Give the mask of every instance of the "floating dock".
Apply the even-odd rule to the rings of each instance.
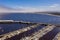
[[[43,28],[37,32],[33,33],[31,36],[20,39],[22,40],[39,40],[39,38],[40,38],[47,33],[55,28],[56,26],[53,25],[49,26],[49,25]],[[39,35],[40,35],[40,36],[39,37]]]
[[[55,37],[53,40],[60,40],[60,31]]]
[[[0,40],[4,40],[8,38],[10,38],[16,35],[18,35],[23,32],[30,30],[33,28],[37,27],[39,24],[36,24],[34,25],[21,29],[11,32],[1,35],[0,36]]]
[[[20,21],[8,20],[3,20],[1,21],[0,19],[0,23],[5,23],[3,24],[8,23],[18,23],[27,24],[31,24],[29,23],[34,24],[27,27],[13,31],[5,34],[0,35],[0,40],[14,40],[13,38],[19,35],[20,34],[28,31],[36,28],[39,26],[39,27],[42,26],[46,26],[33,33],[29,36],[25,36],[18,40],[38,40],[45,35],[51,31],[58,26],[50,24],[46,24],[42,23],[44,24],[40,23],[36,23],[26,22]],[[60,32],[52,39],[53,40],[60,40]],[[59,28],[60,28],[60,27],[59,26]],[[23,34],[22,35],[23,37]],[[12,38],[13,39],[11,39],[11,38]]]

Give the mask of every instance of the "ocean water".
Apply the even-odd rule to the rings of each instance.
[[[20,29],[27,27],[33,24],[28,24],[16,23],[12,23],[10,24],[0,24],[0,35],[3,34],[14,31]]]
[[[47,23],[56,24],[60,24],[60,17],[56,16],[47,15],[43,14],[39,14],[35,13],[36,14],[28,13],[9,13],[11,14],[6,14],[1,16],[0,20],[13,20],[24,21],[29,22],[42,23]]]
[[[60,17],[57,16],[45,15],[45,14],[32,14],[32,13],[9,13],[9,14],[4,14],[4,15],[0,16],[0,20],[15,20],[16,21],[34,22],[34,23],[51,23],[51,24],[60,24]],[[12,31],[14,31],[25,27],[31,25],[30,23],[29,25],[26,24],[19,24],[19,23],[15,23],[15,24],[14,23],[13,24],[0,24],[0,36],[1,34],[4,34]],[[14,40],[14,39],[18,39],[18,40],[21,39],[20,37],[24,37],[25,34],[26,36],[30,36],[31,34],[41,29],[42,28],[46,26],[38,26],[37,28],[30,30],[13,37],[10,40],[12,40],[13,39]],[[59,31],[60,32],[60,27],[59,28],[57,27],[53,29],[53,30],[48,33],[41,38],[40,38],[42,40],[44,39],[44,40],[50,40],[50,39],[53,39]],[[53,34],[55,34],[53,35]],[[53,37],[51,38],[51,37]],[[47,38],[49,38],[47,39]],[[50,34],[51,34],[51,35]],[[50,36],[49,36],[50,35]],[[7,39],[8,40],[8,39]]]

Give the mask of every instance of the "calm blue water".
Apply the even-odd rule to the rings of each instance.
[[[60,17],[53,16],[42,14],[35,14],[25,13],[27,14],[21,13],[9,13],[11,14],[7,14],[2,16],[1,17],[0,19],[11,20],[17,20],[21,21],[19,20],[24,21],[34,22],[38,22],[41,23],[39,22],[45,23],[49,23],[56,24],[60,24]]]
[[[0,35],[3,34],[13,31],[23,28],[27,27],[33,24],[22,24],[16,23],[12,23],[10,24],[0,24]]]

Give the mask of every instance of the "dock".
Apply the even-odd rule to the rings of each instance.
[[[21,29],[11,32],[1,35],[0,36],[1,37],[0,40],[4,40],[8,38],[10,38],[16,35],[18,35],[23,32],[30,30],[33,28],[37,27],[39,24],[36,24],[34,25]]]
[[[55,37],[53,40],[60,40],[60,31]]]
[[[3,20],[2,22],[0,19],[0,23],[6,24],[7,23],[16,23],[29,24],[33,24],[29,26],[24,28],[13,31],[10,32],[5,34],[0,35],[0,40],[11,40],[12,37],[12,40],[15,40],[13,38],[17,35],[18,36],[20,34],[28,31],[36,28],[39,26],[40,28],[40,26],[44,26],[44,27],[33,33],[29,36],[25,36],[18,40],[40,40],[38,39],[42,37],[51,31],[58,26],[50,24],[40,23],[34,23],[21,21],[8,20]],[[53,40],[60,40],[60,32],[52,39]],[[23,37],[23,34],[22,35]]]
[[[37,32],[33,33],[31,36],[20,39],[22,40],[39,40],[39,38],[40,38],[47,33],[55,28],[56,26],[53,25],[49,26],[49,25],[43,28]],[[39,35],[40,35],[40,36],[39,37]]]

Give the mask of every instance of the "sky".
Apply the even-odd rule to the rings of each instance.
[[[22,11],[22,12],[60,11],[60,0],[0,0],[0,5],[2,8],[0,9],[0,12],[2,12],[2,10],[4,10],[7,11],[8,9],[9,11],[21,12]],[[12,9],[16,9],[16,10],[12,10]],[[10,7],[11,9],[9,9]],[[1,10],[1,9],[3,9]]]

